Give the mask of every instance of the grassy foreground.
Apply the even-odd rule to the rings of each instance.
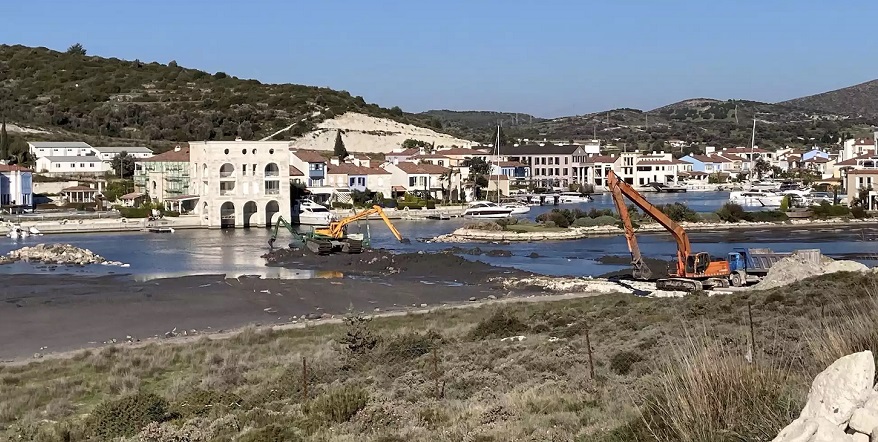
[[[369,320],[353,317],[345,324],[321,325],[299,330],[273,331],[245,330],[233,338],[129,348],[113,347],[81,352],[69,359],[36,361],[24,366],[0,366],[0,440],[72,441],[91,440],[166,441],[528,441],[561,440],[590,441],[768,441],[800,411],[811,377],[840,355],[867,348],[878,351],[877,277],[870,275],[834,274],[771,291],[712,297],[698,296],[676,299],[644,299],[619,294],[552,302],[518,303]],[[524,341],[500,339],[520,335]]]

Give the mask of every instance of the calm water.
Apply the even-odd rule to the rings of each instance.
[[[55,270],[80,274],[130,273],[145,278],[224,273],[231,275],[256,274],[268,277],[301,278],[311,277],[313,272],[265,267],[261,255],[268,251],[267,244],[270,232],[264,229],[238,229],[234,230],[184,230],[171,234],[135,233],[48,235],[15,241],[0,237],[0,254],[13,249],[42,242],[63,242],[89,249],[109,259],[129,263],[131,268],[116,268],[99,266]],[[830,256],[856,255],[860,261],[874,265],[869,256],[878,256],[878,228],[864,229],[824,230],[752,230],[710,235],[695,233],[690,235],[694,250],[702,250],[718,256],[724,255],[734,247],[768,247],[780,252],[817,247]],[[510,250],[514,257],[465,256],[498,265],[509,266],[551,275],[596,275],[626,267],[600,264],[594,260],[605,255],[628,255],[627,246],[623,236],[614,236],[570,241],[527,243],[504,245],[475,244],[462,246]],[[462,219],[444,221],[398,221],[394,224],[407,237],[413,240],[411,244],[398,244],[381,222],[368,222],[374,246],[400,251],[438,251],[452,246],[448,244],[428,244],[414,240],[448,233],[468,222]],[[661,204],[684,200],[694,209],[703,212],[717,210],[727,199],[727,193],[649,194],[650,201]],[[650,257],[670,259],[676,254],[676,246],[668,234],[645,234],[638,237],[643,252]],[[49,272],[30,265],[20,263],[0,267],[0,273],[18,273]],[[593,203],[563,207],[598,208],[612,208],[610,196],[598,196]],[[552,207],[534,207],[528,217],[532,218]],[[277,244],[286,244],[288,235],[281,233]],[[537,259],[527,258],[533,251],[543,256]]]

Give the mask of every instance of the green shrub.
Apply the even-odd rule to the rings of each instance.
[[[432,200],[428,201],[427,201],[425,205],[426,209],[435,209],[436,207],[436,202]]]
[[[335,209],[352,209],[354,204],[350,203],[338,202],[336,201],[337,202],[332,202],[331,207]]]
[[[489,317],[479,322],[476,326],[470,333],[470,339],[479,340],[491,338],[502,338],[517,335],[528,330],[528,326],[507,310],[503,309],[498,309]]]
[[[424,333],[411,332],[397,335],[383,342],[381,354],[381,359],[382,363],[394,363],[417,358],[430,352],[442,342],[442,336],[437,332],[432,330]]]
[[[180,213],[176,211],[164,211],[163,214],[164,216],[171,217],[179,217],[180,215]]]
[[[815,218],[823,218],[847,216],[851,215],[851,209],[845,206],[839,205],[833,205],[827,201],[823,201],[818,205],[810,207]]]
[[[478,230],[489,231],[503,231],[503,226],[496,222],[488,221],[483,222],[478,222],[466,224],[464,227],[466,229]]]
[[[778,222],[785,221],[789,219],[784,211],[776,210],[772,210],[768,211],[759,211],[746,213],[746,220],[753,222]]]
[[[853,217],[857,219],[861,219],[866,218],[869,216],[866,212],[865,208],[864,208],[860,206],[855,206],[850,208],[850,212]]]
[[[369,396],[367,392],[361,388],[350,386],[345,386],[330,391],[314,399],[305,405],[305,411],[312,419],[320,419],[328,423],[340,423],[347,422],[368,404]]]
[[[407,207],[410,210],[419,210],[426,206],[426,202],[418,201],[412,202],[406,201],[404,202],[399,202],[396,207],[401,210]]]
[[[716,213],[719,218],[723,221],[727,222],[734,223],[741,221],[746,220],[747,214],[741,206],[737,204],[733,203],[725,203]]]
[[[610,360],[610,369],[614,372],[621,375],[626,375],[630,373],[635,363],[642,362],[643,358],[639,353],[631,351],[620,351],[613,355]]]
[[[137,393],[132,395],[102,402],[98,405],[88,419],[87,427],[89,433],[103,440],[120,437],[128,437],[134,435],[151,422],[160,422],[168,419],[168,404],[166,400],[152,393]]]
[[[675,222],[699,222],[701,219],[699,215],[685,204],[676,201],[675,203],[657,206],[661,211]]]
[[[587,214],[587,218],[598,218],[604,216],[608,216],[615,217],[615,211],[611,209],[599,209],[591,208]]]
[[[394,199],[384,199],[383,202],[383,206],[387,208],[395,208],[398,206],[398,202]]]
[[[610,226],[616,224],[619,220],[612,216],[603,215],[596,218],[584,217],[586,218],[579,218],[574,221],[572,225],[574,227],[583,227],[606,226]]]
[[[148,218],[151,214],[151,209],[145,208],[136,208],[120,207],[116,207],[122,217],[129,218]]]
[[[557,209],[553,209],[552,211],[541,214],[537,216],[536,221],[544,223],[553,222],[555,226],[563,228],[569,227],[572,221],[568,216],[570,212],[566,210],[563,212]]]

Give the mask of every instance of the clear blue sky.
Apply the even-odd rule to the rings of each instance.
[[[343,89],[386,107],[398,105],[408,112],[440,108],[526,112],[549,117],[628,107],[648,109],[691,97],[735,98],[776,101],[843,87],[878,78],[877,0],[868,0],[441,0],[256,0],[250,1],[208,0],[8,0],[4,2],[0,42],[63,49],[80,41],[91,55],[164,62],[176,60],[180,65],[270,82],[289,82]]]

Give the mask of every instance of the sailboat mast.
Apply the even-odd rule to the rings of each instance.
[[[497,203],[500,204],[500,176],[502,169],[499,165],[500,163],[500,131],[501,125],[498,124],[496,141],[495,143],[496,159],[498,167],[498,172],[496,185],[497,193]],[[489,177],[490,175],[490,169],[489,171]]]

